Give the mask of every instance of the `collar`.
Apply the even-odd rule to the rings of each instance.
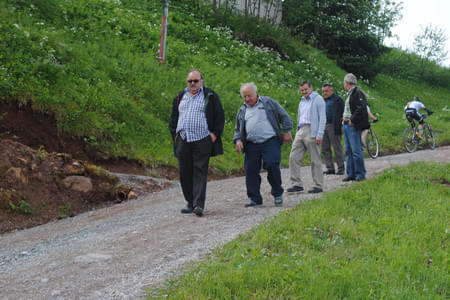
[[[255,107],[260,103],[261,103],[260,97],[259,95],[257,101],[254,106],[251,107],[254,107]],[[247,103],[246,104],[244,100],[244,105],[246,108],[250,107]]]
[[[202,93],[203,93],[204,89],[203,85],[199,90],[197,94],[193,95],[191,95],[188,88],[185,88],[185,90],[191,97],[195,97]]]

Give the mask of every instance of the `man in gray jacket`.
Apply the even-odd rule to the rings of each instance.
[[[263,201],[260,191],[261,178],[260,173],[262,161],[263,167],[267,172],[267,178],[272,188],[271,193],[274,197],[274,202],[276,206],[281,206],[283,201],[282,196],[284,191],[282,186],[280,166],[281,158],[281,144],[292,141],[292,137],[290,133],[292,126],[292,121],[287,113],[278,102],[269,97],[262,96],[258,96],[257,91],[257,86],[253,83],[246,83],[241,86],[240,92],[245,102],[239,109],[237,114],[233,140],[236,146],[236,151],[240,153],[245,152],[245,158],[244,165],[246,177],[246,184],[248,200],[246,207],[261,205]]]
[[[300,90],[302,94],[298,109],[298,113],[297,132],[292,147],[290,155],[290,178],[293,186],[287,189],[288,192],[300,192],[304,190],[303,183],[301,179],[301,164],[306,151],[309,152],[311,160],[311,168],[314,186],[308,193],[319,193],[323,191],[324,177],[322,171],[322,164],[320,156],[320,150],[319,145],[321,144],[326,124],[326,105],[324,99],[316,92],[312,90],[312,83],[308,80],[303,80],[300,85]]]

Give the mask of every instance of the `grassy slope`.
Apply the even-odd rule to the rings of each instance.
[[[9,0],[0,2],[0,101],[16,101],[31,103],[35,109],[54,114],[61,129],[86,139],[90,144],[114,155],[136,159],[153,164],[175,164],[167,125],[172,99],[178,90],[183,89],[187,71],[195,66],[204,72],[206,85],[216,90],[221,97],[226,114],[226,123],[224,137],[225,155],[212,159],[212,165],[225,172],[242,168],[242,157],[234,152],[232,141],[235,114],[242,101],[239,92],[240,83],[253,81],[258,85],[261,95],[269,95],[279,101],[295,120],[299,95],[297,85],[303,78],[312,80],[317,90],[323,82],[331,82],[336,85],[339,94],[344,95],[342,80],[345,73],[318,51],[299,44],[301,56],[284,62],[277,53],[234,40],[230,31],[225,28],[212,28],[202,23],[202,19],[186,13],[188,9],[171,4],[168,30],[167,53],[167,64],[159,65],[157,58],[162,8],[162,1],[114,0],[47,1]],[[443,110],[449,102],[449,91],[397,80],[382,74],[369,86],[360,84],[368,93],[372,111],[379,115],[380,121],[375,127],[381,143],[381,152],[401,151],[401,133],[406,124],[403,115],[403,105],[415,95],[419,95],[436,113],[430,121],[437,131],[438,143],[448,143],[450,139],[448,127],[449,111]],[[283,165],[287,166],[289,146],[283,146]]]
[[[187,299],[407,299],[448,299],[450,293],[448,284],[449,280],[449,202],[450,164],[428,163],[413,163],[406,167],[398,167],[387,170],[378,178],[353,185],[300,205],[273,218],[215,252],[212,257],[192,268],[184,275],[168,283],[167,288],[150,292],[154,298]]]

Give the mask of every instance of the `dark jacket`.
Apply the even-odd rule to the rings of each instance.
[[[225,117],[221,102],[219,96],[212,90],[203,86],[203,91],[206,104],[205,113],[207,121],[209,131],[215,134],[217,138],[215,142],[212,144],[211,155],[212,156],[223,154],[223,149],[221,137],[223,132],[224,126]],[[173,141],[175,141],[176,131],[178,121],[179,113],[178,107],[180,102],[187,90],[182,90],[176,96],[173,101],[172,111],[169,122],[169,129],[172,136]],[[175,142],[174,144],[174,154],[175,152]]]
[[[370,128],[370,124],[368,120],[367,105],[367,101],[365,96],[363,92],[362,92],[356,85],[350,96],[349,103],[350,101],[351,120],[354,125],[355,129],[362,130]]]
[[[288,113],[284,110],[280,104],[271,98],[266,96],[259,96],[259,100],[263,103],[266,114],[268,120],[272,126],[276,134],[279,141],[280,145],[283,144],[283,130],[285,134],[286,133],[291,131],[293,126],[292,121]],[[235,125],[233,142],[236,143],[239,139],[244,145],[244,150],[245,152],[247,141],[247,135],[245,125],[245,115],[247,106],[244,103],[239,109],[236,118],[236,123]],[[282,124],[283,128],[279,125]]]
[[[332,124],[334,125],[335,133],[336,134],[341,136],[342,118],[344,110],[344,102],[341,97],[336,94],[333,93],[329,98],[323,100],[328,101],[333,101],[333,103]]]

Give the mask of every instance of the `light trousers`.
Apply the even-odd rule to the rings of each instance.
[[[301,178],[301,171],[302,161],[306,152],[309,152],[310,157],[311,161],[311,169],[314,185],[318,188],[323,189],[324,178],[322,170],[322,164],[320,156],[320,147],[316,142],[316,138],[311,137],[311,130],[309,125],[301,127],[297,132],[291,149],[289,166],[290,170],[290,178],[292,185],[303,187],[303,182]]]

